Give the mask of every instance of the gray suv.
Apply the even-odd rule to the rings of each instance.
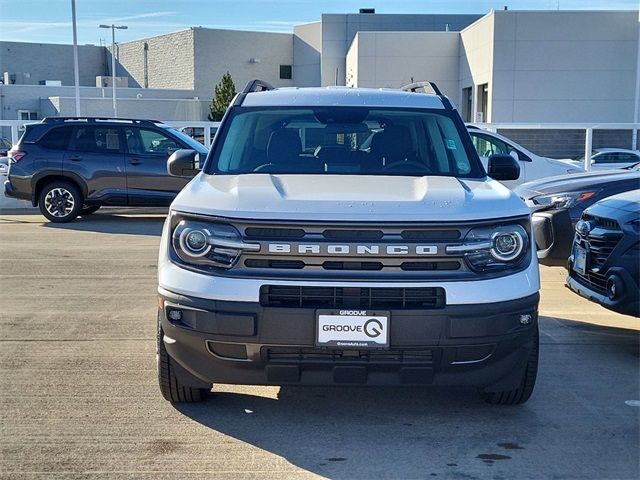
[[[167,159],[173,152],[183,149],[194,150],[204,157],[208,152],[206,148],[182,132],[156,121],[94,118],[56,118],[44,118],[40,123],[27,125],[25,132],[15,147],[10,151],[11,161],[8,178],[5,184],[5,194],[11,197],[29,200],[52,222],[69,222],[78,216],[93,213],[102,206],[168,206],[191,178],[170,176],[167,172]]]

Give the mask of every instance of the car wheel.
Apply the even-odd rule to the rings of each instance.
[[[210,390],[203,388],[192,386],[188,384],[188,379],[180,375],[175,362],[167,352],[163,340],[164,335],[158,317],[157,336],[157,346],[156,353],[158,380],[161,393],[166,400],[172,403],[193,403],[202,401],[207,397]]]
[[[40,193],[38,203],[41,213],[50,221],[56,223],[63,223],[72,221],[79,215],[82,208],[82,196],[78,188],[70,182],[60,181],[55,181],[46,185]]]
[[[99,205],[96,205],[92,206],[83,206],[83,208],[81,210],[80,215],[88,215],[92,214],[97,211],[100,207]]]
[[[530,352],[526,367],[524,370],[522,378],[519,386],[512,390],[497,392],[488,392],[480,391],[486,403],[504,405],[516,405],[525,403],[530,397],[534,389],[537,376],[538,367],[539,335],[536,331],[533,347]]]

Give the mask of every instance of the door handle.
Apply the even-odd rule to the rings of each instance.
[[[79,155],[73,155],[69,157],[69,160],[74,161],[78,161],[82,160],[82,157]]]
[[[132,165],[138,165],[142,163],[142,161],[134,158],[135,159],[130,159],[129,162]]]

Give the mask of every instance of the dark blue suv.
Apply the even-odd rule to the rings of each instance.
[[[181,149],[195,150],[204,158],[208,151],[204,146],[181,132],[159,122],[148,120],[55,117],[43,119],[40,123],[27,125],[24,134],[10,153],[12,159],[4,191],[7,196],[29,200],[52,222],[68,222],[80,215],[88,215],[104,205],[115,206],[168,206],[177,194],[192,177],[171,177],[167,171],[167,159],[174,152]]]

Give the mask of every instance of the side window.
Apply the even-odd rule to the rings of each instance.
[[[509,154],[512,149],[508,144],[499,139],[474,132],[470,132],[473,144],[480,156],[487,157],[494,154]]]
[[[38,142],[38,143],[45,148],[59,150],[63,150],[67,149],[73,130],[73,126],[66,126],[52,129],[43,136]]]
[[[115,127],[81,126],[76,129],[73,137],[72,146],[73,150],[79,151],[101,153],[116,153],[120,152],[120,144],[119,129]]]
[[[146,154],[161,154],[165,155],[182,148],[177,142],[164,133],[157,130],[138,128],[126,128],[125,132],[127,143],[129,153]]]
[[[619,153],[619,158],[617,161],[620,163],[635,163],[640,162],[640,157],[632,153]]]
[[[605,164],[616,163],[620,161],[618,158],[618,154],[616,153],[603,153],[596,155],[594,158],[596,164]]]

